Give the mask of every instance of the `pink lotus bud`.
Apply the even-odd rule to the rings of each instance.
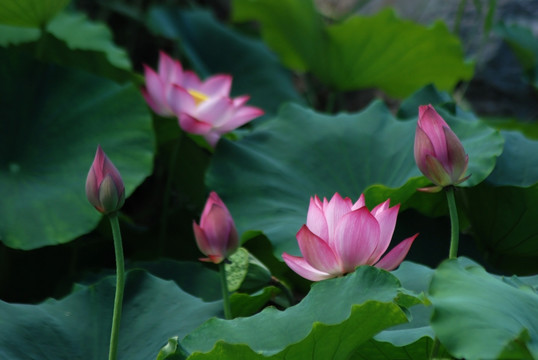
[[[339,276],[353,271],[360,265],[370,265],[387,270],[391,270],[397,267],[404,259],[418,234],[404,240],[383,256],[390,244],[394,230],[399,206],[389,207],[389,199],[370,211],[365,206],[365,201],[363,195],[353,204],[350,198],[343,198],[336,192],[329,202],[325,197],[322,202],[317,196],[311,199],[306,222],[296,235],[299,247],[303,257],[294,256],[283,252],[282,257],[288,266],[299,275],[309,280],[316,281]]]
[[[125,199],[125,188],[119,172],[103,151],[100,145],[98,145],[95,157],[87,177],[86,184],[86,195],[90,203],[101,213],[106,214],[119,210],[123,206]]]
[[[468,164],[468,155],[466,154],[462,144],[456,135],[444,120],[436,111],[432,105],[424,105],[419,107],[419,116],[416,130],[414,150],[414,154],[417,165],[421,172],[437,186],[431,188],[419,189],[425,191],[435,192],[446,186],[455,185],[465,181],[468,177],[465,176]]]
[[[193,229],[197,245],[201,252],[209,258],[199,259],[203,261],[210,261],[216,264],[221,262],[230,255],[236,251],[239,245],[239,240],[236,228],[232,217],[226,206],[215,192],[211,192],[201,216],[200,225],[193,221]]]

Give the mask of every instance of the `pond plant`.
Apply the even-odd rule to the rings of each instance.
[[[290,0],[162,1],[1,0],[0,11],[0,359],[21,360],[101,359],[160,360],[187,359],[538,359],[538,38],[532,27],[512,15],[512,2],[481,0],[417,6],[371,1]]]

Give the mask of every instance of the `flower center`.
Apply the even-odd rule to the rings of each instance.
[[[195,90],[189,89],[188,91],[193,97],[195,101],[196,106],[197,106],[201,103],[209,98],[208,96],[202,93]]]

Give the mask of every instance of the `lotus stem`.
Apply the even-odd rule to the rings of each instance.
[[[447,199],[451,224],[451,238],[449,254],[449,259],[454,259],[457,257],[459,241],[459,223],[456,204],[454,195],[455,189],[453,186],[448,186],[446,190]]]
[[[225,259],[223,262],[222,260],[219,264],[218,263],[221,282],[222,293],[223,299],[223,303],[225,318],[228,319],[232,319],[232,315],[231,310],[229,294],[226,276],[225,267]]]
[[[116,285],[114,305],[112,326],[110,339],[109,360],[116,360],[117,356],[118,341],[122,309],[123,296],[124,294],[125,280],[124,259],[123,252],[122,241],[117,212],[108,214],[112,230],[115,250],[116,264]]]

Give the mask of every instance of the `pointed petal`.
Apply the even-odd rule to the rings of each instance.
[[[286,264],[295,272],[302,277],[312,281],[318,281],[330,278],[335,277],[335,276],[318,270],[314,268],[309,264],[308,264],[304,258],[290,255],[286,253],[282,253],[282,257]]]
[[[194,221],[193,222],[193,230],[196,242],[197,245],[200,251],[205,255],[207,255],[212,252],[212,249],[203,231],[198,224]]]
[[[168,93],[167,98],[167,102],[175,115],[178,116],[182,113],[194,114],[196,110],[196,103],[192,95],[184,88],[178,85],[172,85]]]
[[[232,81],[232,77],[229,75],[220,74],[222,75],[216,75],[211,77],[204,81],[200,88],[200,91],[209,97],[229,97]]]
[[[324,204],[324,212],[327,223],[329,236],[328,237],[329,246],[334,247],[335,238],[335,234],[336,228],[339,222],[344,215],[350,212],[353,205],[349,198],[342,198],[339,193],[335,193],[329,202]]]
[[[424,131],[431,142],[435,152],[436,157],[442,161],[447,160],[447,151],[445,134],[442,127],[449,127],[442,117],[439,115],[431,105],[419,106],[419,119],[417,125]]]
[[[393,235],[400,206],[399,204],[391,208],[388,208],[390,200],[389,199],[372,210],[372,214],[378,221],[380,229],[379,241],[368,262],[370,264],[375,264],[385,252],[389,246]]]
[[[448,163],[451,168],[451,178],[453,183],[454,183],[462,178],[467,168],[468,162],[468,157],[465,153],[463,146],[456,134],[449,128],[445,126],[444,130],[447,143],[448,155]]]
[[[235,111],[228,120],[227,122],[219,126],[219,131],[225,133],[233,130],[264,114],[264,111],[258,108],[249,106],[243,106]]]
[[[224,208],[225,208],[227,212],[228,210],[224,203],[215,191],[211,191],[205,204],[200,218],[204,218],[208,216],[209,212],[214,204],[216,204]]]
[[[446,186],[452,184],[451,178],[447,170],[439,161],[438,159],[432,156],[428,155],[426,158],[426,163],[428,170],[424,175],[430,179],[434,184],[442,186]]]
[[[172,111],[168,105],[167,100],[165,94],[165,85],[162,80],[156,72],[148,66],[144,65],[145,77],[145,81],[146,87],[142,89],[142,93],[146,101],[153,111],[158,114],[162,116],[171,116],[173,115]]]
[[[420,171],[424,174],[428,173],[428,170],[426,162],[426,156],[430,155],[435,157],[435,151],[431,142],[426,133],[418,126],[417,126],[415,134],[414,149],[414,153],[415,161]]]
[[[360,208],[365,206],[365,199],[364,194],[361,194],[358,200],[353,205],[351,210],[356,210]]]
[[[325,241],[310,231],[306,225],[303,225],[296,235],[301,253],[309,264],[320,271],[331,274],[342,274],[342,268],[338,259],[334,252]]]
[[[352,272],[357,266],[366,264],[371,265],[367,262],[376,248],[379,241],[380,231],[379,225],[375,217],[370,213],[365,206],[343,216],[339,222],[335,234],[335,242],[333,246],[342,262],[345,272]]]
[[[242,106],[247,103],[250,98],[251,97],[247,95],[243,95],[232,99],[235,107],[238,108]]]
[[[325,216],[319,203],[319,198],[310,198],[310,204],[308,210],[307,216],[306,225],[313,233],[328,242],[329,235],[327,223]]]
[[[162,51],[160,51],[159,56],[159,60],[158,69],[160,78],[165,82],[175,84],[181,85],[183,70],[181,63],[178,61],[173,59],[168,55]]]
[[[179,116],[179,123],[181,128],[185,131],[193,134],[204,135],[209,133],[212,129],[212,125],[204,122],[186,113],[181,113]]]
[[[375,266],[376,267],[384,269],[390,271],[396,268],[403,261],[409,250],[413,242],[419,234],[415,234],[415,235],[411,237],[404,240],[396,246],[379,261]]]
[[[213,127],[220,127],[227,123],[233,114],[234,110],[233,105],[230,99],[226,97],[215,97],[213,98],[209,98],[198,105],[196,113],[197,118],[207,123],[212,124]]]

